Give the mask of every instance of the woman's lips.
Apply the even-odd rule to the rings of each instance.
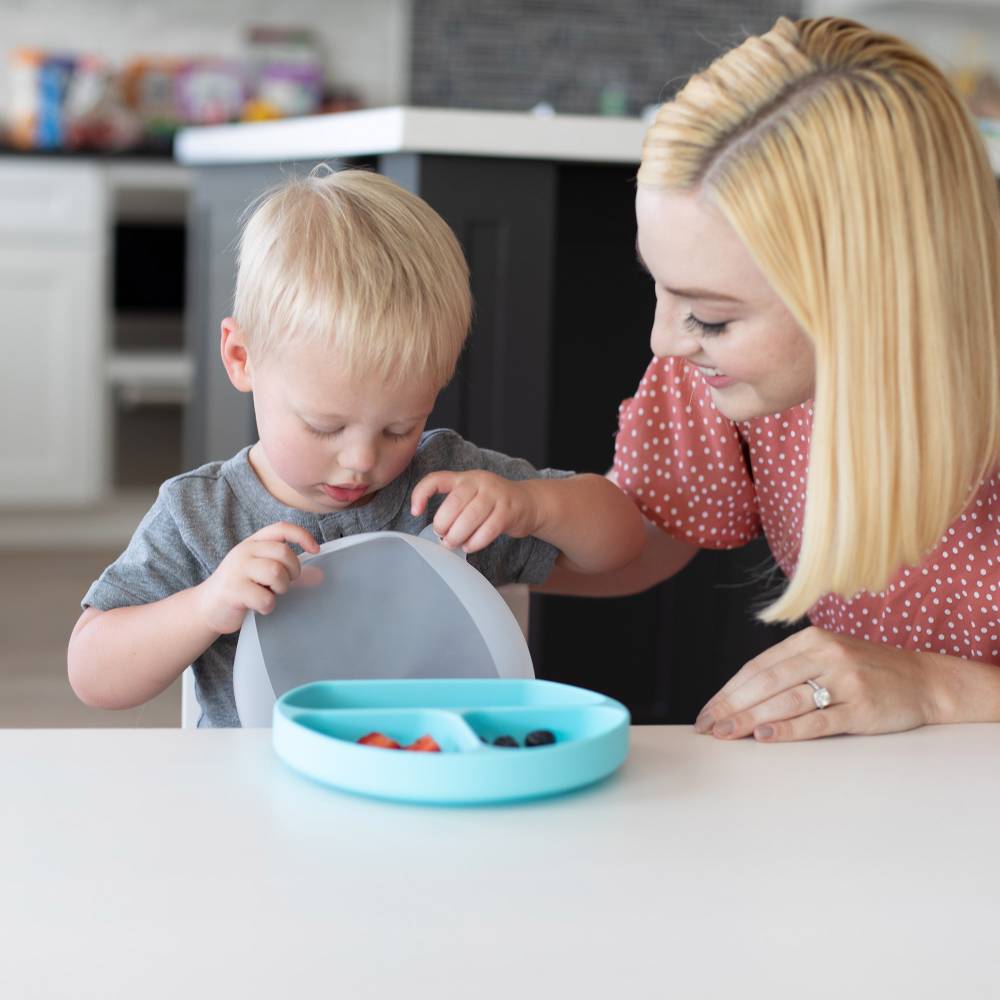
[[[322,488],[328,497],[338,502],[344,502],[349,503],[358,500],[368,489],[368,485],[363,485],[352,487],[323,484]]]
[[[711,369],[700,365],[694,365],[698,370],[700,374],[709,386],[720,389],[734,384],[738,381],[731,377],[721,373],[714,373],[716,369]]]

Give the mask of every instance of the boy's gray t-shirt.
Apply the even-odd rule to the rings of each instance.
[[[452,431],[441,429],[424,432],[412,462],[400,476],[377,493],[368,504],[322,515],[290,508],[269,495],[248,461],[249,446],[226,462],[213,462],[164,482],[157,499],[138,526],[125,552],[94,581],[80,604],[105,610],[154,602],[201,583],[210,576],[233,547],[262,528],[280,520],[304,526],[319,543],[362,532],[392,530],[416,535],[429,525],[444,496],[435,497],[420,517],[411,516],[409,499],[416,484],[431,471],[484,469],[511,480],[566,477],[572,473],[552,469],[537,470],[528,462],[474,446]],[[503,535],[483,550],[467,558],[495,587],[511,582],[540,583],[547,578],[559,553],[555,547],[534,537],[516,539]],[[222,636],[193,664],[199,701],[204,711],[200,726],[221,727],[240,725],[233,696],[232,673],[238,633]]]

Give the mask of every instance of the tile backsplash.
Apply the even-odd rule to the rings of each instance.
[[[543,101],[563,113],[635,113],[673,93],[688,75],[743,38],[768,29],[779,15],[800,16],[801,3],[776,0],[669,0],[657,3],[641,0],[514,0],[498,5],[472,4],[458,0],[413,0],[410,98],[417,105],[526,110]]]

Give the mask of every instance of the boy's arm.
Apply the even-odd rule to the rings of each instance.
[[[639,556],[646,542],[644,520],[635,506],[621,490],[604,477],[594,474],[580,474],[567,478],[525,480],[520,485],[532,495],[538,514],[538,520],[532,534],[561,550],[555,566],[571,572],[589,574],[606,572],[629,564]]]
[[[67,653],[69,681],[75,693],[86,705],[108,709],[129,708],[146,702],[163,691],[221,635],[206,625],[197,607],[199,597],[196,586],[156,602],[104,611],[91,607],[83,612],[72,632]]]
[[[157,601],[102,611],[90,607],[82,614],[70,638],[67,658],[70,683],[81,701],[98,708],[126,708],[141,704],[164,690],[221,635],[238,631],[248,609],[267,615],[275,606],[277,595],[285,593],[294,581],[313,582],[318,571],[303,567],[289,546],[292,542],[311,554],[319,551],[319,545],[304,527],[279,521],[264,528],[234,546],[207,580]]]
[[[630,595],[644,591],[673,576],[689,563],[699,550],[697,546],[678,540],[644,519],[645,544],[638,558],[617,569],[594,574],[584,574],[567,567],[561,557],[543,584],[532,586],[533,591],[552,594],[591,597],[613,597]]]
[[[411,498],[411,515],[420,516],[436,493],[448,494],[433,517],[433,524],[444,545],[473,554],[486,548],[503,533],[517,539],[533,536],[560,550],[564,565],[581,573],[597,573],[621,567],[637,557],[645,543],[643,519],[631,501],[607,479],[590,473],[559,478],[534,478],[512,481],[489,471],[475,469],[459,472],[441,471],[427,475],[415,486]]]

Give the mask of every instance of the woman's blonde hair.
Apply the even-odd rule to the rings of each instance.
[[[975,125],[954,90],[930,62],[904,42],[843,19],[781,20],[764,36],[750,38],[690,80],[675,100],[660,109],[646,136],[638,182],[644,186],[702,193],[718,206],[815,347],[816,389],[803,535],[797,566],[785,592],[760,615],[766,621],[799,619],[823,594],[882,590],[902,567],[918,564],[963,510],[981,480],[1000,462],[1000,331],[997,296],[1000,232],[997,186]]]
[[[450,380],[469,329],[471,306],[468,268],[459,243],[445,221],[423,200],[376,173],[353,169],[334,172],[323,166],[266,192],[254,207],[241,235],[233,314],[256,360],[293,343],[306,341],[331,346],[347,373],[379,376],[391,384],[414,378],[430,378],[441,388]]]

